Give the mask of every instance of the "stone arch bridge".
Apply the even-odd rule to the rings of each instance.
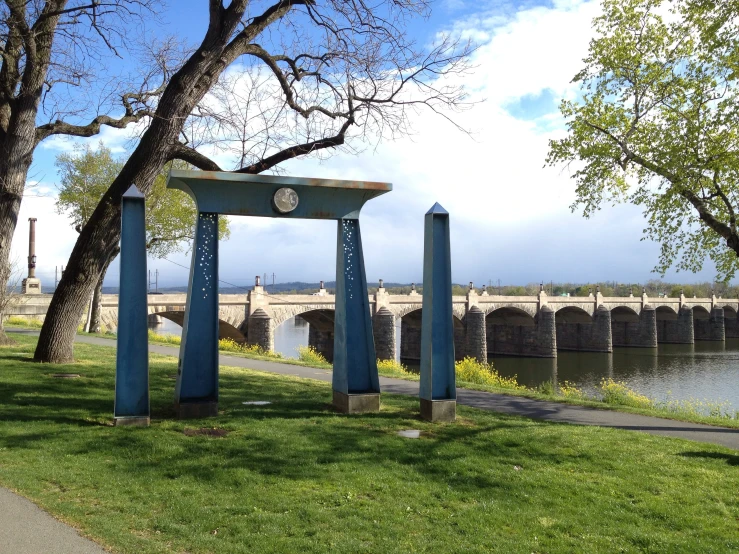
[[[609,352],[616,346],[655,348],[658,343],[692,343],[697,340],[723,341],[727,337],[739,337],[739,300],[715,298],[648,298],[646,294],[636,297],[604,297],[598,292],[587,297],[550,297],[542,289],[537,296],[491,296],[471,289],[466,296],[453,296],[453,310],[455,321],[455,351],[458,358],[468,355],[484,360],[490,354],[544,357],[556,357],[558,350]],[[333,356],[334,297],[323,290],[313,295],[270,295],[258,284],[246,295],[219,295],[220,337],[258,345],[269,350],[274,350],[274,329],[288,320],[298,315],[309,323],[309,343],[331,360]],[[394,359],[399,345],[401,358],[419,359],[422,296],[414,292],[407,295],[390,295],[381,287],[370,299],[377,355],[384,359]],[[165,318],[182,325],[186,301],[185,294],[152,294],[147,297],[151,320]],[[44,317],[51,297],[47,295],[21,296],[7,314]],[[102,319],[107,328],[117,328],[118,295],[102,295]],[[400,341],[396,340],[396,323],[400,319]]]

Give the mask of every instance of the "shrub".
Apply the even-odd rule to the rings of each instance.
[[[567,381],[564,381],[558,384],[558,391],[560,395],[566,398],[579,399],[585,399],[586,397],[585,393],[580,389],[573,384]]]
[[[151,330],[148,330],[148,335],[149,341],[158,342],[162,342],[168,344],[181,345],[181,337],[177,335],[169,334],[158,334]]]
[[[382,360],[378,359],[377,362],[378,372],[388,374],[395,374],[414,375],[414,372],[409,371],[407,367],[401,363],[395,360]]]
[[[673,414],[691,417],[692,416],[707,416],[722,419],[739,419],[739,411],[734,410],[729,401],[717,401],[692,399],[682,400],[673,400],[669,398],[662,402],[656,402],[655,406],[658,410],[667,412]]]
[[[490,363],[478,362],[475,358],[469,357],[465,357],[464,359],[456,362],[455,365],[456,376],[458,380],[477,384],[481,384],[495,386],[501,388],[515,390],[522,390],[527,388],[518,384],[516,376],[510,378],[501,376]]]
[[[303,362],[310,364],[329,364],[325,357],[312,346],[301,346],[297,349],[299,354],[298,359]]]
[[[639,408],[655,408],[654,401],[648,397],[630,389],[625,382],[619,382],[609,378],[607,379],[602,379],[598,388],[604,402],[610,404],[627,406]]]
[[[553,381],[550,380],[540,383],[537,388],[537,391],[543,394],[550,395],[555,395],[555,387]]]
[[[224,351],[273,358],[278,359],[283,358],[281,354],[264,349],[258,345],[252,345],[244,343],[240,343],[230,338],[219,339],[219,350]]]
[[[43,326],[43,321],[35,317],[28,318],[19,316],[11,316],[6,320],[4,324],[10,326],[17,326],[31,328],[35,328],[39,329]]]

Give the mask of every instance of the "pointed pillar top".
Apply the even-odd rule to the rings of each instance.
[[[137,188],[135,184],[132,184],[126,191],[123,195],[123,198],[130,199],[144,199],[145,197],[143,193]]]
[[[432,215],[449,215],[449,214],[437,201],[430,209],[426,214],[427,215],[431,214]]]

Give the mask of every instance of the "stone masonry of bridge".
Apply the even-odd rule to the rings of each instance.
[[[549,297],[543,289],[535,296],[493,296],[486,293],[478,294],[472,287],[466,296],[453,296],[453,309],[455,328],[455,348],[457,359],[468,355],[483,360],[493,354],[555,358],[558,350],[609,352],[619,346],[654,348],[659,343],[692,343],[697,340],[723,341],[727,337],[739,337],[739,300],[715,298],[648,298],[645,293],[637,297],[603,297],[599,291],[587,297]],[[257,345],[267,350],[274,350],[274,329],[289,319],[299,316],[309,323],[309,343],[331,361],[333,354],[334,297],[324,289],[313,295],[271,295],[258,285],[246,295],[219,295],[219,329],[221,337]],[[420,359],[420,336],[422,296],[414,291],[406,295],[390,295],[381,287],[370,299],[376,350],[380,359],[394,359],[398,348],[402,359]],[[185,294],[153,294],[148,296],[148,310],[152,320],[168,319],[182,326],[186,301]],[[11,306],[7,314],[44,318],[51,295],[20,296]],[[117,327],[118,295],[102,295],[102,321],[109,330]],[[396,335],[396,323],[400,319],[400,340]]]

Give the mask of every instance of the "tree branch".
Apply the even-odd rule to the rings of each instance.
[[[269,169],[274,166],[287,160],[323,149],[342,145],[345,141],[345,134],[350,125],[354,122],[353,118],[349,118],[344,124],[335,136],[309,142],[299,145],[292,146],[249,166],[243,167],[235,172],[240,173],[257,174]]]
[[[199,152],[193,148],[179,142],[171,146],[169,160],[176,159],[182,160],[202,170],[209,171],[223,171],[214,161]]]
[[[51,135],[62,134],[83,137],[88,137],[93,136],[99,133],[103,125],[115,128],[124,129],[128,124],[137,122],[148,116],[153,116],[153,112],[148,109],[145,109],[129,114],[117,119],[104,115],[99,115],[86,125],[73,125],[60,120],[42,125],[36,128],[36,145]]]

